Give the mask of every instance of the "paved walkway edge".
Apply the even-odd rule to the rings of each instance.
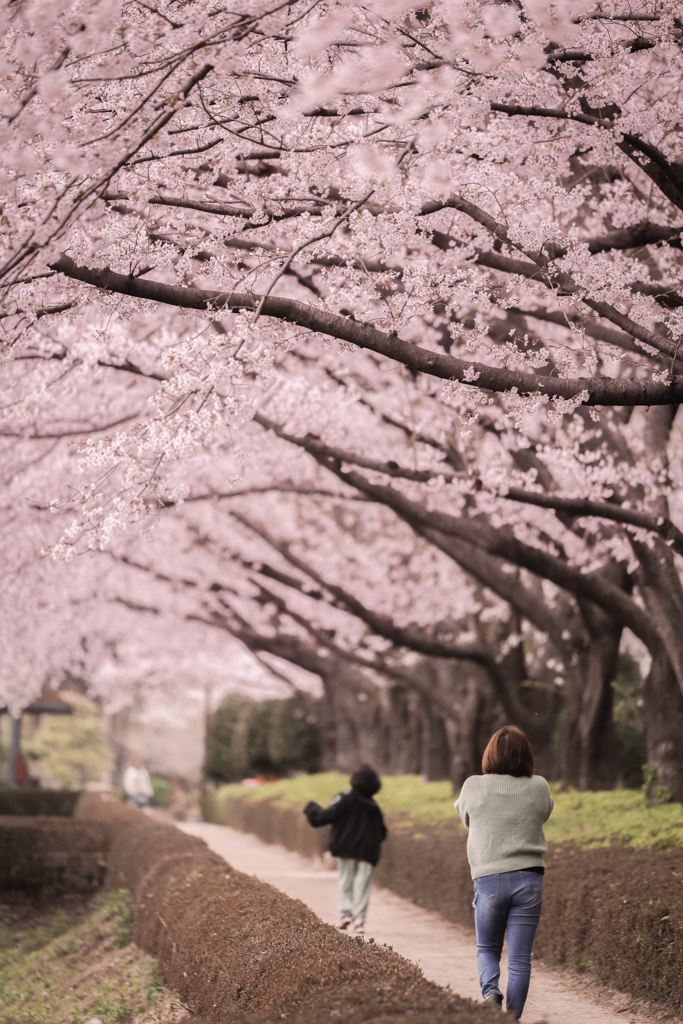
[[[372,894],[367,923],[367,937],[390,946],[398,953],[418,964],[427,978],[465,997],[481,1001],[476,968],[476,948],[473,933],[415,905],[387,890],[376,887]],[[236,869],[256,876],[304,903],[327,923],[336,924],[336,870],[319,858],[309,859],[279,846],[266,844],[255,836],[224,826],[206,823],[182,823],[179,828],[202,839]],[[623,994],[607,992],[588,978],[584,981],[537,964],[533,967],[530,991],[522,1022],[544,1021],[548,1024],[650,1024],[660,1016],[635,1006],[632,998]]]

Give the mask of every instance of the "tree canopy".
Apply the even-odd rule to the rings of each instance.
[[[447,720],[463,711],[421,671],[426,658],[476,666],[507,716],[548,746],[559,697],[566,703],[565,780],[581,786],[611,784],[612,682],[625,629],[652,665],[645,688],[648,757],[676,794],[683,794],[683,764],[670,748],[683,720],[681,469],[681,248],[683,177],[679,122],[683,26],[675,3],[444,0],[419,9],[405,2],[244,4],[236,14],[209,0],[61,4],[16,0],[3,6],[0,285],[3,362],[0,372],[0,420],[7,575],[5,688],[16,701],[38,675],[85,652],[103,680],[116,678],[116,650],[145,651],[144,664],[170,664],[191,637],[236,637],[272,667],[288,662],[324,678],[343,670],[422,693]]]

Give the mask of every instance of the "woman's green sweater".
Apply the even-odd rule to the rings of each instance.
[[[548,850],[542,826],[547,821],[554,806],[546,780],[540,776],[524,777],[491,774],[468,777],[454,806],[468,831],[467,853],[473,879],[492,874],[545,866],[542,854]]]

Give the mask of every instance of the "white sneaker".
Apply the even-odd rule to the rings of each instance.
[[[339,930],[344,930],[349,927],[352,922],[352,914],[343,914],[338,925]]]
[[[356,920],[354,923],[354,932],[357,934],[364,934],[364,920]]]

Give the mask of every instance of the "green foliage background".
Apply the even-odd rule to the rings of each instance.
[[[643,766],[647,760],[647,750],[644,732],[645,726],[643,704],[640,694],[642,680],[639,665],[631,655],[625,652],[619,656],[616,678],[612,683],[613,695],[613,716],[616,728],[619,747],[619,781],[626,788],[640,788],[644,782]]]
[[[26,1024],[70,1024],[97,1018],[105,1024],[121,1024],[149,1017],[165,996],[158,974],[156,961],[131,943],[132,920],[130,894],[124,890],[111,890],[96,897],[87,916],[76,924],[59,908],[37,926],[21,929],[11,928],[11,909],[0,904],[0,1020]]]
[[[63,787],[80,787],[88,781],[101,781],[103,772],[112,768],[113,764],[111,754],[107,746],[104,726],[97,704],[81,694],[73,691],[62,690],[59,695],[73,707],[73,715],[42,715],[37,729],[32,733],[25,725],[21,748],[28,759],[30,772],[39,764],[39,773],[44,780],[56,781]]]
[[[550,787],[556,806],[544,829],[547,840],[554,843],[571,842],[581,848],[621,844],[640,848],[663,849],[683,846],[683,806],[677,803],[649,806],[642,790],[624,789],[596,792],[561,791],[555,782]],[[443,823],[459,821],[453,806],[455,798],[449,781],[423,783],[418,775],[395,776],[383,776],[382,789],[375,799],[390,818],[390,827],[419,829],[421,825],[438,826]],[[237,785],[222,786],[204,802],[207,820],[226,821],[227,803],[232,796],[251,801],[269,800],[286,807],[302,808],[311,799],[325,806],[337,792],[349,788],[349,778],[340,772],[327,772],[300,778],[283,779],[250,789]]]
[[[245,697],[233,696],[226,698],[210,719],[207,730],[205,767],[207,776],[216,781],[232,782],[246,777],[262,775],[283,775],[293,771],[313,772],[318,770],[320,762],[320,738],[311,702],[301,693],[288,698],[258,702]]]

